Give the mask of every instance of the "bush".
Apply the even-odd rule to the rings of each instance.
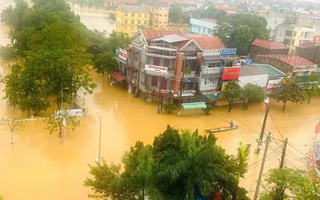
[[[205,115],[210,115],[210,111],[213,110],[213,106],[210,104],[205,105],[208,107],[205,108],[201,110],[203,110]]]
[[[166,103],[168,104],[165,104],[163,109],[164,109],[166,113],[171,114],[172,114],[172,113],[177,107],[175,104],[171,103]]]

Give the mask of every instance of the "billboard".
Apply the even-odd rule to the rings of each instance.
[[[127,51],[118,47],[117,46],[115,54],[117,58],[122,59],[120,60],[126,61],[127,57]]]
[[[155,65],[145,64],[145,70],[148,71],[163,73],[167,73],[168,71],[168,67],[160,66]]]
[[[222,80],[227,80],[238,79],[240,74],[240,67],[226,67],[223,69]]]

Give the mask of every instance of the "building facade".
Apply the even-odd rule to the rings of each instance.
[[[227,52],[231,55],[236,55],[236,49],[226,49],[224,44],[216,37],[210,37],[206,35],[192,34],[184,34],[179,31],[157,30],[143,30],[139,29],[133,36],[133,41],[129,48],[126,49],[127,53],[126,63],[120,60],[119,74],[124,77],[118,80],[128,82],[128,91],[137,95],[143,94],[147,96],[149,101],[174,102],[180,101],[185,102],[196,102],[203,98],[202,93],[215,93],[221,90],[223,84],[222,77],[226,67],[226,56],[220,55]]]
[[[139,29],[140,26],[149,26],[149,24],[150,18],[148,9],[144,6],[134,5],[128,5],[122,4],[117,7],[116,14],[116,32],[122,32],[126,33],[130,36]]]
[[[216,25],[216,20],[208,19],[200,19],[190,18],[190,31],[191,33],[202,34],[213,35],[214,32],[216,28],[217,24]]]
[[[143,6],[147,7],[148,11],[149,11],[150,17],[149,25],[153,27],[158,29],[165,28],[168,26],[169,11],[169,7],[168,4],[160,3],[162,2],[158,2],[148,3],[146,2],[142,4]]]
[[[250,57],[253,58],[257,55],[272,54],[278,54],[287,55],[289,51],[288,47],[282,42],[272,42],[264,40],[259,39],[255,39],[251,45],[250,50]]]
[[[277,41],[282,42],[287,45],[289,49],[289,53],[294,53],[296,45],[297,46],[298,46],[307,41],[312,41],[315,32],[315,28],[308,26],[300,26],[292,25],[282,24],[276,27],[275,36],[273,41]]]

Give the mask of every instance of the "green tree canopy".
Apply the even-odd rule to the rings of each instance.
[[[307,172],[302,170],[297,170],[289,168],[285,168],[283,169],[271,169],[265,177],[263,184],[265,191],[261,193],[259,199],[264,200],[275,199],[273,200],[292,199],[299,199],[304,200],[306,199],[311,200],[315,200],[319,199],[319,191],[320,187],[319,182],[319,177],[312,179],[309,177]]]
[[[237,15],[232,15],[219,19],[217,25],[218,23],[216,34],[222,41],[225,44],[230,48],[238,48],[238,55],[248,55],[251,43],[257,38],[264,40],[268,40],[269,36],[268,31],[266,27],[267,26],[267,22],[265,18],[260,16],[248,14],[235,14]]]
[[[169,16],[168,21],[169,19],[169,23],[173,23],[182,24],[189,23],[190,21],[190,15],[182,9],[183,6],[176,4],[172,4],[169,9]]]
[[[308,76],[307,82],[302,84],[302,87],[306,96],[308,100],[308,103],[310,103],[312,97],[319,95],[320,91],[319,84],[320,80],[320,76],[317,74],[312,74]]]
[[[216,138],[211,134],[207,136],[200,136],[197,131],[191,133],[187,130],[182,130],[180,134],[178,130],[168,126],[166,130],[154,139],[153,146],[144,144],[138,141],[135,146],[130,148],[130,151],[126,152],[122,160],[124,171],[112,164],[108,165],[104,162],[95,166],[90,166],[90,174],[94,177],[85,179],[84,185],[93,188],[95,194],[91,197],[99,197],[116,199],[143,199],[147,196],[151,199],[163,200],[168,199],[180,199],[193,200],[197,197],[209,198],[213,198],[217,195],[222,195],[225,200],[231,192],[238,191],[237,196],[241,199],[249,199],[245,197],[246,191],[242,188],[238,187],[237,179],[242,176],[246,171],[246,161],[247,147],[241,147],[241,152],[237,158],[227,155],[223,149],[216,145]]]
[[[247,84],[245,84],[243,88],[243,97],[244,103],[243,108],[247,110],[249,106],[250,103],[257,102],[262,102],[265,97],[265,91],[259,86],[255,84],[249,83]]]
[[[270,96],[274,98],[277,102],[282,101],[284,105],[283,106],[283,110],[285,110],[287,102],[290,101],[294,103],[299,103],[303,102],[306,98],[306,96],[302,88],[296,78],[284,78],[281,82],[280,86],[278,88],[274,89],[270,95]]]
[[[46,110],[50,105],[50,98],[56,99],[59,108],[62,98],[67,101],[71,101],[72,95],[76,96],[79,89],[82,88],[88,93],[92,93],[95,86],[90,75],[90,69],[87,64],[89,63],[89,56],[86,52],[88,44],[88,31],[85,26],[81,24],[80,19],[71,12],[67,3],[63,0],[56,0],[52,1],[38,0],[34,1],[33,7],[28,8],[22,0],[17,0],[15,8],[11,7],[3,12],[1,17],[4,22],[12,28],[10,34],[12,48],[20,59],[18,64],[12,66],[12,70],[10,74],[6,76],[6,84],[5,93],[10,105],[17,106],[24,111],[33,111],[33,114],[37,114],[42,110]],[[64,97],[62,97],[61,88],[70,88],[64,92]]]
[[[228,102],[229,107],[228,112],[231,112],[231,110],[236,100],[240,99],[242,95],[242,89],[240,85],[234,80],[229,80],[225,88],[223,89],[222,93],[224,97]]]

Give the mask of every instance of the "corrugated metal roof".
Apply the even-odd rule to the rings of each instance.
[[[146,40],[150,40],[156,38],[162,37],[166,35],[174,34],[182,36],[182,33],[180,31],[176,30],[154,30],[146,29],[142,29],[141,31],[144,36]]]
[[[151,40],[154,41],[164,41],[170,43],[177,42],[186,41],[190,39],[174,34],[169,34],[171,35],[166,35],[162,37]]]
[[[293,67],[296,66],[314,65],[316,65],[316,64],[309,61],[301,57],[294,55],[289,55],[273,54],[270,54],[266,55],[257,55],[257,57],[261,57],[272,58],[279,60]]]
[[[257,75],[268,74],[268,73],[256,66],[242,66],[240,72],[240,76],[248,76]]]
[[[264,40],[259,39],[255,39],[253,43],[251,44],[253,45],[265,48],[266,49],[271,49],[269,50],[276,49],[288,49],[288,47],[282,42],[271,42]]]
[[[275,77],[284,77],[288,76],[284,73],[275,68],[270,65],[264,64],[253,64],[253,66],[257,66],[258,67],[262,70],[268,73],[270,76]]]

